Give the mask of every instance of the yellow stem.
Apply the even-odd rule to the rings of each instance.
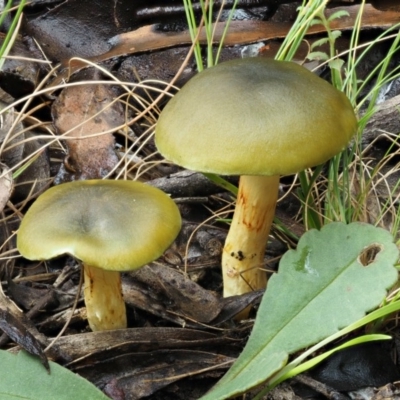
[[[239,190],[234,215],[224,248],[222,258],[224,297],[243,294],[253,290],[265,288],[267,282],[266,273],[262,269],[264,265],[264,256],[269,234],[275,211],[279,187],[279,176],[240,176]]]
[[[125,303],[122,294],[120,272],[114,271],[109,271],[87,265],[84,265],[84,295],[87,313],[88,322],[90,327],[93,331],[100,331],[126,328],[127,324]]]

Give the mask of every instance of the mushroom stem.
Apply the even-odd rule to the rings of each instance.
[[[224,287],[224,297],[243,294],[253,290],[265,288],[267,282],[266,273],[262,270],[265,251],[278,197],[279,183],[279,176],[249,176],[245,175],[240,178],[238,195],[234,214],[224,248],[222,258],[223,283]]]
[[[100,331],[126,328],[127,324],[125,303],[123,299],[121,285],[121,279],[120,272],[105,270],[84,264],[83,266],[84,274],[84,295],[87,313],[87,317],[90,328],[94,331]]]

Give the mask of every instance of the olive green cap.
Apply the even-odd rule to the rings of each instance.
[[[201,72],[189,81],[168,103],[161,114],[156,127],[155,138],[158,150],[167,159],[186,168],[203,172],[231,175],[273,175],[290,174],[323,163],[342,150],[357,130],[357,120],[352,106],[344,94],[305,68],[292,62],[285,62],[262,58],[247,58],[225,62]]]
[[[121,271],[134,270],[158,258],[173,241],[179,232],[181,225],[181,218],[177,206],[165,193],[158,189],[139,182],[106,180],[88,180],[67,183],[52,187],[40,196],[29,209],[23,219],[17,235],[17,248],[25,258],[33,260],[47,260],[63,254],[69,254],[79,259],[85,264],[109,270]]]

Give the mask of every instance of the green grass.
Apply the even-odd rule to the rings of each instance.
[[[215,40],[214,36],[213,15],[215,9],[213,0],[200,0],[202,15],[201,21],[197,27],[196,19],[191,0],[183,0],[186,16],[188,22],[189,30],[192,40],[195,45],[194,50],[194,54],[196,61],[198,71],[202,71],[204,69],[204,65],[202,57],[202,52],[200,44],[196,39],[200,30],[204,28],[207,40],[206,53],[206,60],[207,68],[217,64],[223,47],[224,40],[237,5],[238,0],[235,0],[229,13],[221,40],[216,46],[217,50],[215,53],[214,48],[214,44]],[[223,3],[218,11],[218,15],[216,19],[217,23],[223,10]]]
[[[400,69],[389,70],[389,66],[394,54],[399,50],[400,35],[398,31],[400,23],[379,34],[376,39],[368,43],[362,43],[360,38],[361,30],[361,18],[365,5],[365,0],[360,4],[359,13],[349,41],[349,50],[344,54],[337,54],[336,41],[341,36],[341,31],[332,31],[329,26],[331,21],[346,15],[345,7],[328,18],[323,16],[328,0],[304,1],[298,12],[298,17],[282,44],[275,58],[279,60],[292,60],[305,37],[308,28],[316,23],[323,24],[327,34],[311,45],[309,59],[318,58],[330,67],[332,84],[347,95],[359,116],[359,128],[358,133],[351,145],[340,154],[331,159],[325,167],[321,166],[298,174],[298,184],[296,193],[302,204],[302,220],[306,229],[319,228],[332,221],[350,222],[355,221],[365,221],[379,225],[389,214],[391,220],[390,229],[394,235],[400,224],[400,216],[395,205],[395,192],[399,187],[392,188],[387,198],[382,201],[376,194],[375,186],[377,181],[383,182],[381,168],[387,165],[397,146],[397,137],[393,138],[393,146],[382,161],[373,166],[367,158],[361,144],[362,133],[368,121],[376,111],[375,102],[383,85],[399,76]],[[195,55],[199,72],[204,68],[201,47],[196,38],[200,27],[206,31],[207,45],[204,51],[207,68],[218,62],[218,55],[224,43],[215,44],[213,38],[212,12],[214,8],[213,1],[201,1],[202,9],[201,27],[197,26],[190,0],[185,0],[185,7],[192,38],[195,42]],[[384,59],[362,80],[358,76],[357,69],[369,54],[373,53],[382,41],[390,42],[390,48]],[[369,206],[371,202],[377,203],[379,210],[374,217],[370,215]],[[319,45],[328,44],[328,52],[319,51]],[[232,16],[232,8],[226,29]]]
[[[11,48],[15,40],[17,34],[21,19],[21,15],[24,7],[26,3],[26,0],[21,0],[11,24],[11,25],[2,44],[0,48],[0,70],[2,69],[5,61],[5,57],[8,55]],[[12,5],[13,1],[9,0],[8,1],[3,11],[0,15],[0,26],[2,26],[7,15],[12,9]]]
[[[371,167],[365,158],[365,152],[361,145],[363,131],[368,121],[373,115],[376,110],[376,102],[379,92],[385,83],[399,76],[399,68],[389,71],[388,66],[394,54],[399,48],[400,35],[394,32],[400,28],[398,24],[384,32],[368,44],[361,44],[360,39],[361,26],[360,22],[365,3],[363,1],[350,41],[350,47],[344,62],[337,63],[338,58],[335,46],[335,41],[339,36],[330,30],[329,21],[320,16],[321,21],[326,28],[330,49],[327,59],[327,63],[331,68],[331,77],[333,85],[347,94],[359,116],[359,129],[358,134],[351,146],[330,161],[328,167],[327,180],[322,184],[322,188],[318,186],[320,171],[302,173],[301,179],[302,185],[298,193],[304,205],[304,223],[309,228],[314,227],[318,228],[331,221],[341,221],[345,222],[362,221],[379,224],[385,214],[392,212],[394,208],[393,201],[387,200],[382,203],[373,190],[376,181],[379,177],[381,167],[386,164],[385,159],[391,157],[389,151],[385,156],[384,160]],[[392,40],[390,48],[385,58],[362,80],[357,77],[357,68],[371,52],[375,51],[378,44],[384,40]],[[368,210],[368,204],[374,201],[380,205],[379,217],[374,221]],[[394,235],[400,219],[396,211],[392,232]],[[390,199],[397,188],[393,188]],[[371,89],[364,93],[369,84]]]

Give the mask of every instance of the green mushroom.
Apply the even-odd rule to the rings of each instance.
[[[266,287],[267,278],[263,269],[265,250],[277,203],[280,176],[294,173],[324,163],[343,149],[357,130],[357,120],[352,106],[344,94],[305,68],[292,62],[285,62],[262,58],[249,58],[225,62],[201,72],[193,78],[171,99],[163,110],[156,126],[155,137],[157,148],[164,157],[185,168],[201,172],[225,175],[240,175],[239,191],[233,218],[223,251],[222,261],[224,297],[237,295]]]
[[[125,304],[122,296],[120,272],[135,270],[158,258],[175,239],[181,228],[181,217],[176,205],[163,191],[139,182],[106,180],[88,180],[67,183],[52,187],[40,196],[29,209],[23,219],[17,235],[17,247],[22,256],[30,260],[48,260],[66,253],[82,261],[84,273],[84,295],[89,325],[93,331],[126,328],[127,324]]]

